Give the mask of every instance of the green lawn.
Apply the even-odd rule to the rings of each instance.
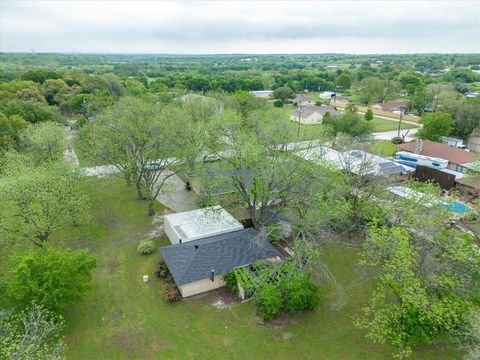
[[[306,312],[292,318],[284,317],[274,325],[264,326],[255,315],[253,304],[248,302],[223,310],[212,308],[206,299],[186,300],[174,305],[166,304],[161,295],[162,282],[154,278],[147,284],[141,283],[142,274],[152,275],[153,264],[160,258],[157,252],[147,256],[141,256],[136,253],[136,245],[152,229],[151,218],[146,217],[146,205],[136,200],[134,189],[127,188],[120,179],[90,179],[88,184],[93,196],[94,222],[88,226],[67,229],[55,235],[54,244],[76,248],[89,247],[98,257],[98,266],[94,273],[93,286],[83,303],[75,305],[66,317],[66,328],[65,335],[68,346],[68,359],[290,359],[359,360],[390,359],[392,350],[389,346],[372,343],[364,337],[365,333],[353,327],[352,320],[367,300],[372,284],[362,280],[356,266],[357,250],[350,248],[330,247],[325,250],[324,259],[344,290],[343,307],[335,307],[339,300],[331,286],[322,285],[322,303],[314,312]],[[427,348],[419,351],[412,359],[461,359],[461,354],[452,348],[445,349]],[[168,243],[165,237],[155,239],[158,245]]]
[[[389,131],[398,130],[398,122],[396,121],[392,121],[383,119],[381,118],[375,117],[370,121],[373,125],[373,132],[382,132]],[[416,128],[419,126],[411,124],[403,122],[402,121],[401,129],[407,129]]]
[[[389,157],[394,155],[393,154],[398,150],[393,143],[389,140],[373,140],[371,144],[370,150],[373,154],[385,157]]]

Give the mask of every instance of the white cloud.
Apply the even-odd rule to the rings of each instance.
[[[0,51],[46,51],[166,53],[314,53],[335,52],[358,53],[453,52],[480,52],[480,1],[428,2],[424,1],[352,2],[347,1],[309,2],[300,1],[290,2],[273,1],[243,2],[185,1],[177,2],[122,1],[0,1]]]

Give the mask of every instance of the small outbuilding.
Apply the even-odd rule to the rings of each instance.
[[[238,231],[243,229],[243,225],[238,221],[224,209],[219,206],[215,206],[195,210],[165,215],[164,220],[165,232],[167,236],[172,244],[182,243],[217,235]]]
[[[267,240],[264,236],[252,228],[249,228],[224,234],[176,244],[160,248],[161,253],[182,296],[187,297],[225,286],[223,275],[237,268],[249,265],[261,261],[267,261],[272,262],[280,260],[280,254]]]

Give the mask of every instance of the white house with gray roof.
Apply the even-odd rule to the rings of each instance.
[[[317,124],[321,124],[326,113],[330,113],[330,115],[339,117],[340,113],[332,107],[323,105],[319,106],[312,105],[314,106],[310,106],[302,107],[298,108],[290,114],[290,120],[304,124],[308,125]]]
[[[267,261],[274,262],[280,260],[280,254],[267,240],[264,236],[252,228],[247,229],[176,244],[160,248],[162,256],[171,273],[173,278],[183,297],[187,297],[222,287],[225,283],[223,275],[239,267],[247,266],[260,261]]]

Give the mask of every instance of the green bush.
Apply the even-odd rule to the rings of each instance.
[[[297,271],[290,271],[286,276],[281,279],[279,287],[283,301],[283,307],[288,313],[293,314],[303,310],[312,310],[319,302],[318,291],[318,287],[311,281],[309,276],[305,273]]]
[[[276,101],[275,99],[273,103],[274,107],[280,108],[283,107],[284,103],[281,99],[277,99]]]
[[[400,144],[404,141],[403,140],[402,138],[397,136],[397,137],[392,138],[391,141],[394,144]]]
[[[275,317],[282,308],[282,299],[279,292],[274,284],[266,284],[260,288],[255,299],[255,305],[257,306],[257,310],[264,320],[269,320]]]
[[[170,280],[172,277],[167,265],[166,264],[164,260],[163,259],[157,263],[154,268],[154,272],[157,277],[161,279]]]
[[[151,240],[144,240],[139,244],[137,248],[137,252],[142,255],[144,255],[152,253],[155,249],[155,245],[153,241]]]
[[[371,109],[368,109],[364,115],[364,119],[368,121],[372,120],[373,118],[373,113]]]
[[[225,274],[224,274],[223,278],[226,284],[226,286],[231,292],[235,294],[238,293],[238,289],[236,276],[234,272],[233,271]]]

